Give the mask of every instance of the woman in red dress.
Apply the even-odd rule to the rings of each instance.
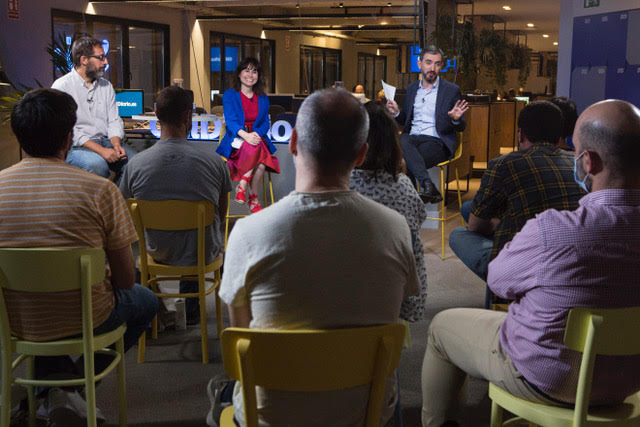
[[[228,164],[232,180],[239,181],[236,191],[235,201],[239,203],[248,203],[252,213],[262,209],[258,200],[257,193],[263,177],[266,170],[276,173],[280,172],[278,160],[273,154],[276,150],[269,137],[270,123],[268,112],[269,108],[269,101],[264,91],[264,85],[262,69],[258,59],[249,57],[241,61],[234,73],[234,88],[227,89],[223,96],[224,116],[227,130],[217,150],[219,154],[228,159]]]

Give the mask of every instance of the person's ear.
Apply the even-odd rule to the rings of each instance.
[[[355,161],[354,167],[362,165],[365,161],[369,146],[368,143],[364,143],[360,150],[358,155]]]
[[[518,128],[517,131],[517,139],[519,144],[522,144],[520,143],[524,142],[524,133],[522,132],[522,128]]]
[[[583,161],[583,168],[585,172],[590,175],[594,175],[602,171],[604,167],[602,159],[597,152],[594,151],[584,150]]]
[[[295,127],[292,131],[289,143],[289,151],[292,156],[296,156],[297,154],[297,133]]]

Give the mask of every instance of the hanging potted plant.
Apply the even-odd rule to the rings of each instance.
[[[483,30],[480,35],[479,40],[480,53],[479,54],[481,63],[485,68],[488,74],[492,79],[501,91],[503,91],[507,78],[507,70],[512,58],[512,51],[507,41],[497,32],[490,30]]]
[[[511,45],[512,53],[511,69],[518,69],[518,80],[520,87],[525,87],[527,81],[530,74],[531,62],[531,55],[532,49],[520,44]]]

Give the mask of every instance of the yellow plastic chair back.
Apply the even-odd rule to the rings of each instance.
[[[379,326],[330,330],[261,330],[238,328],[224,329],[222,336],[223,362],[228,375],[242,383],[246,426],[259,426],[255,386],[284,391],[303,392],[340,390],[371,383],[365,426],[379,426],[387,377],[394,372],[399,362],[405,334],[405,325],[398,323]],[[223,420],[232,419],[232,407],[224,409]]]
[[[524,419],[543,426],[571,426],[575,427],[600,425],[623,426],[640,426],[640,392],[628,397],[622,404],[618,405],[589,408],[595,358],[597,354],[616,356],[640,354],[640,341],[637,335],[640,328],[640,307],[608,309],[572,308],[568,315],[564,338],[565,345],[571,349],[582,353],[575,403],[575,408],[548,406],[527,401],[513,396],[491,383],[489,389],[489,395],[492,400],[492,426],[502,425],[502,407]]]
[[[103,335],[93,336],[93,316],[91,292],[92,286],[100,284],[105,276],[105,252],[100,248],[69,249],[53,248],[0,248],[0,343],[2,347],[2,396],[0,426],[8,427],[10,420],[11,398],[11,383],[26,386],[28,390],[30,426],[35,426],[35,398],[32,386],[38,385],[51,387],[84,386],[86,394],[88,426],[96,426],[95,382],[101,380],[117,366],[118,370],[118,394],[120,425],[126,427],[126,398],[124,368],[124,349],[123,336],[126,329],[125,324]],[[5,289],[26,292],[56,292],[80,290],[82,309],[82,337],[42,342],[22,340],[12,335],[4,294]],[[72,355],[84,354],[85,377],[78,379],[56,380],[34,380],[34,356]],[[109,354],[115,358],[103,372],[94,374],[94,352]],[[23,378],[14,376],[14,371],[23,361],[27,361],[27,377]],[[115,342],[116,350],[106,349]],[[19,355],[14,361],[13,357],[14,352]]]
[[[222,330],[222,309],[218,294],[220,282],[220,269],[222,265],[222,253],[210,263],[206,265],[205,242],[205,228],[213,225],[215,213],[215,205],[209,201],[194,201],[172,200],[154,201],[134,199],[128,199],[127,203],[138,235],[140,256],[139,261],[142,285],[150,287],[159,298],[175,298],[179,297],[200,299],[200,323],[202,339],[202,363],[208,363],[208,337],[206,303],[206,296],[215,291],[217,325],[218,335]],[[197,264],[193,266],[174,266],[155,262],[147,252],[145,229],[172,231],[197,230]],[[157,282],[182,279],[199,281],[199,293],[167,293],[161,292]],[[146,346],[146,333],[139,338],[138,363],[144,362]],[[157,339],[157,317],[153,322],[153,337]],[[205,277],[206,273],[215,272],[215,278]],[[210,287],[206,288],[206,282],[212,283]]]

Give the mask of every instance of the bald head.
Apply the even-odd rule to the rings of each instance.
[[[297,142],[299,149],[310,160],[323,171],[331,173],[340,173],[351,167],[366,141],[369,126],[368,115],[360,102],[343,88],[319,90],[305,99],[298,113],[296,124]]]
[[[625,101],[617,100],[605,100],[592,105],[581,114],[576,124],[574,139],[577,153],[586,150],[597,152],[602,160],[604,166],[613,176],[621,176],[636,175],[640,173],[640,109]]]

